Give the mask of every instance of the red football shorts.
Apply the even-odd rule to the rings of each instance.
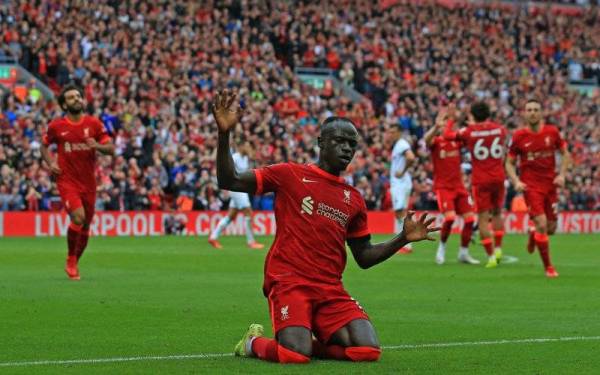
[[[505,194],[505,189],[504,182],[496,182],[494,183],[490,183],[473,185],[472,190],[474,201],[478,213],[495,209],[499,210],[504,206]]]
[[[341,284],[333,285],[321,284],[311,285],[296,283],[275,283],[272,287],[268,297],[272,325],[274,334],[287,327],[294,326],[301,326],[311,330],[318,340],[326,344],[334,333],[355,319],[370,319],[356,300],[350,296]]]
[[[460,215],[473,211],[472,201],[469,196],[467,191],[463,188],[464,189],[438,189],[435,191],[438,205],[438,209],[442,212],[454,211]]]
[[[59,190],[60,195],[63,206],[68,213],[71,213],[79,208],[83,207],[85,212],[85,223],[90,224],[93,218],[95,211],[95,206],[96,196],[95,192],[80,192],[72,190]]]
[[[524,197],[529,210],[529,215],[533,217],[545,214],[548,221],[557,221],[558,207],[558,198],[556,189],[553,188],[545,192],[533,190],[525,190]]]

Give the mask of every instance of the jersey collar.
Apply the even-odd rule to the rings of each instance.
[[[85,116],[86,115],[82,115],[82,116],[78,122],[74,122],[67,116],[64,117],[66,121],[69,125],[81,125],[83,123]]]
[[[346,181],[341,177],[339,177],[331,174],[318,167],[318,166],[314,164],[310,164],[307,166],[323,177],[337,182],[343,183]]]

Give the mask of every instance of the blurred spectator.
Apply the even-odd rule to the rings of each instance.
[[[256,146],[256,166],[286,161],[315,162],[317,125],[329,115],[347,116],[356,123],[363,140],[346,179],[362,190],[370,209],[389,210],[388,165],[391,146],[384,138],[386,128],[399,125],[404,129],[420,160],[413,173],[416,185],[411,200],[415,208],[429,209],[437,207],[431,191],[431,163],[420,139],[440,107],[451,101],[463,112],[474,99],[487,99],[494,111],[494,119],[512,130],[521,125],[520,110],[529,94],[543,98],[547,121],[557,125],[569,143],[575,163],[567,178],[567,189],[561,192],[560,207],[571,209],[600,209],[600,94],[584,95],[568,89],[569,80],[597,78],[600,83],[600,41],[598,9],[592,7],[575,16],[525,7],[503,8],[465,3],[450,8],[432,3],[409,4],[403,1],[382,11],[374,1],[202,1],[168,0],[124,2],[57,2],[42,0],[5,2],[0,7],[0,30],[5,52],[15,55],[24,67],[54,90],[72,80],[83,85],[89,112],[100,117],[115,140],[117,157],[99,156],[98,209],[111,210],[153,209],[191,209],[212,210],[227,209],[228,195],[217,188],[215,164],[216,136],[209,105],[217,88],[236,88],[247,111],[236,133]],[[45,102],[30,82],[21,101],[13,94],[2,98],[0,120],[0,209],[55,209],[59,198],[46,170],[40,167],[39,144],[49,120],[62,114],[55,102]],[[336,92],[330,82],[320,89],[304,84],[292,72],[298,66],[332,68],[341,81],[363,94],[365,99],[355,103]],[[272,209],[273,196],[254,198],[255,209]]]

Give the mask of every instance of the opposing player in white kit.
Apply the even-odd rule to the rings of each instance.
[[[390,174],[390,178],[392,205],[394,210],[397,223],[396,229],[401,230],[403,223],[407,213],[409,199],[412,189],[412,181],[409,169],[415,161],[415,156],[408,141],[402,138],[401,130],[398,126],[394,125],[389,129],[390,139],[394,144],[392,152],[392,156]],[[412,252],[411,243],[399,250],[398,253],[404,254],[408,254]]]
[[[262,249],[264,245],[256,242],[254,238],[251,223],[252,213],[250,200],[248,194],[244,192],[232,192],[230,194],[230,202],[228,214],[220,220],[216,228],[210,235],[208,241],[214,248],[222,249],[222,246],[218,240],[219,235],[224,228],[236,218],[237,214],[241,211],[245,217],[245,229],[247,241],[247,246],[252,249]],[[238,146],[238,151],[232,155],[236,170],[238,173],[246,171],[250,169],[250,158],[252,151],[251,146],[249,142],[243,142]]]

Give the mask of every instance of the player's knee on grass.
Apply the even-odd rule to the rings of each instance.
[[[333,345],[337,345],[345,347],[369,347],[379,349],[380,346],[374,328],[369,320],[365,319],[355,319],[334,333],[329,340],[328,344]]]
[[[312,334],[306,327],[297,327],[293,326],[282,329],[277,335],[277,340],[279,345],[289,350],[307,357],[312,356]]]

